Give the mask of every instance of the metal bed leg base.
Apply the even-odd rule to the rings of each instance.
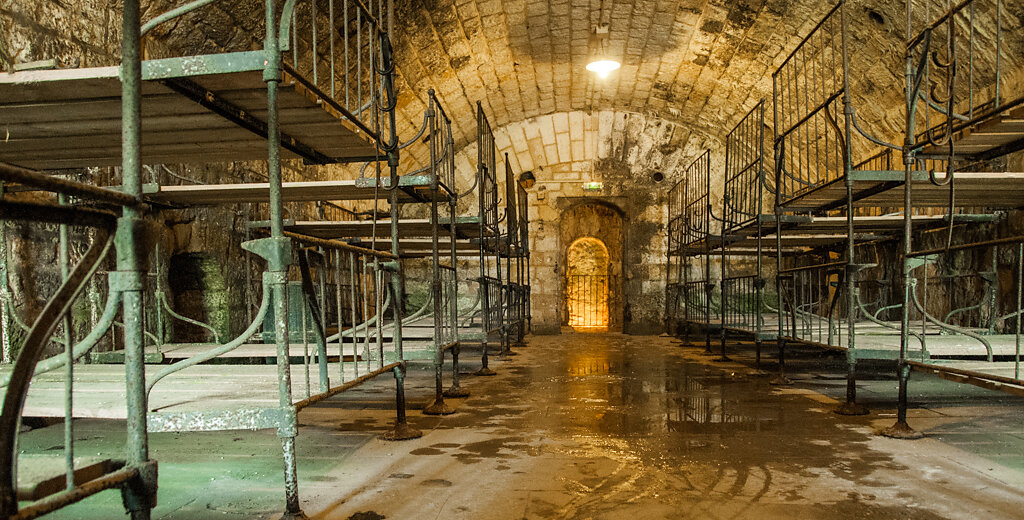
[[[435,398],[433,402],[423,409],[422,413],[426,415],[447,415],[454,414],[455,410],[448,406],[444,400],[444,393],[442,389],[443,367],[443,360],[444,350],[439,353],[440,359],[435,366]]]
[[[423,409],[422,413],[426,415],[450,415],[455,413],[455,410],[448,406],[444,399],[442,393],[442,397],[437,398],[429,405]]]
[[[864,405],[854,402],[845,402],[833,410],[834,414],[848,416],[866,415],[870,413],[869,409]]]
[[[769,381],[769,384],[775,386],[786,386],[795,384],[785,374],[785,340],[780,339],[778,344],[779,354],[779,370],[777,375]]]
[[[483,349],[482,360],[482,368],[475,372],[474,373],[475,376],[493,376],[497,373],[488,367],[488,346],[486,341],[482,345]]]
[[[471,392],[461,387],[462,386],[453,385],[443,393],[443,396],[447,398],[465,398],[471,396]]]
[[[286,510],[281,517],[282,520],[304,520],[308,518],[303,512],[299,503],[297,473],[297,464],[295,450],[295,436],[286,432],[281,437],[282,449],[284,456]],[[285,427],[293,432],[297,425],[293,424]]]
[[[848,350],[848,367],[846,397],[845,402],[837,407],[833,412],[839,415],[845,415],[849,416],[858,415],[867,415],[869,411],[867,407],[856,402],[856,368],[855,357],[852,350]]]
[[[910,366],[901,358],[897,371],[897,375],[899,382],[897,412],[897,419],[894,425],[880,431],[879,434],[883,436],[898,439],[911,440],[923,438],[924,434],[910,427],[906,421],[907,410],[908,406],[907,393],[910,371]]]
[[[911,440],[921,439],[925,436],[922,432],[915,430],[904,421],[897,421],[894,425],[880,431],[879,434],[883,436],[896,439]]]
[[[459,381],[460,373],[459,354],[460,356],[460,345],[457,344],[452,350],[453,363],[452,368],[452,386],[441,394],[447,398],[462,398],[469,397],[470,393],[469,391],[462,388]]]
[[[759,341],[755,341],[755,358],[754,371],[749,375],[757,377],[766,377],[770,375],[769,373],[763,370],[761,364],[761,360],[762,342],[758,340]]]
[[[416,439],[423,436],[422,431],[409,426],[406,417],[406,403],[404,387],[405,365],[394,367],[394,374],[396,382],[396,403],[397,415],[394,427],[392,429],[380,434],[381,440],[395,441]]]
[[[133,520],[149,520],[151,516],[151,511],[157,504],[158,467],[156,460],[150,460],[140,465],[136,465],[139,475],[125,482],[121,490],[123,504]]]
[[[400,423],[396,423],[394,427],[390,430],[381,434],[380,437],[382,440],[393,441],[398,441],[416,439],[422,437],[423,433],[419,430],[411,427],[405,422]]]

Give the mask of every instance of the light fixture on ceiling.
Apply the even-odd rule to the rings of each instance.
[[[587,71],[595,72],[601,79],[607,78],[610,73],[620,68],[621,63],[610,56],[608,51],[609,27],[607,23],[602,23],[595,28],[591,36],[591,47],[592,51],[591,60],[586,66]]]

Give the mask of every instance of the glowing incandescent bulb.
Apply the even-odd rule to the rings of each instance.
[[[587,71],[595,72],[601,79],[606,79],[610,73],[620,68],[621,64],[620,62],[612,58],[609,52],[609,27],[608,23],[602,23],[595,27],[592,32],[588,44],[590,51],[591,60],[586,66]],[[603,18],[603,9],[600,17]]]
[[[621,64],[617,61],[605,58],[601,58],[591,62],[586,65],[586,69],[589,71],[594,72],[602,79],[606,79],[610,73],[620,68]]]

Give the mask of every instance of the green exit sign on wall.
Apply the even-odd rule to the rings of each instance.
[[[602,182],[586,182],[588,183],[584,183],[583,188],[585,190],[601,190],[603,186],[602,187]]]

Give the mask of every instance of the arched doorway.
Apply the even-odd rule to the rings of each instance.
[[[576,330],[607,330],[610,319],[609,297],[610,265],[608,249],[604,242],[594,237],[581,237],[570,244],[566,253],[566,297],[569,315],[568,324]]]
[[[623,212],[615,205],[606,201],[587,198],[577,200],[563,208],[559,225],[559,254],[557,271],[560,281],[561,300],[560,304],[561,324],[565,331],[594,332],[622,332],[624,320],[624,308],[622,296],[622,273],[625,245]]]

